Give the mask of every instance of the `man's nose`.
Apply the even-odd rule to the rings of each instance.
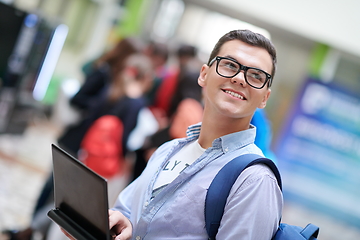
[[[239,73],[232,78],[231,77],[231,82],[235,84],[241,84],[239,85],[245,86],[246,84],[245,75],[243,74],[245,74],[243,70],[242,69]]]

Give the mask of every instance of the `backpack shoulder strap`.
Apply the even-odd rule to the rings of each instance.
[[[265,164],[272,170],[274,174],[277,179],[280,189],[282,189],[282,186],[280,174],[274,162],[268,159],[256,154],[246,154],[237,157],[232,160],[225,165],[217,174],[213,180],[207,192],[205,203],[205,217],[206,229],[209,235],[209,239],[214,240],[219,228],[221,219],[224,212],[224,208],[226,203],[227,198],[232,187],[238,177],[244,169],[255,164]]]

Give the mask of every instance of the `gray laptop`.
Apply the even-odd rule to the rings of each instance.
[[[52,144],[53,169],[54,175],[54,190],[55,208],[48,212],[48,217],[78,240],[108,240],[113,239],[111,232],[109,228],[107,180],[97,174],[82,163],[57,146]]]

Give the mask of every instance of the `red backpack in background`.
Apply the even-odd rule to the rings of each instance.
[[[122,147],[123,125],[122,121],[118,117],[111,115],[104,115],[96,120],[87,131],[81,143],[81,149],[79,154],[79,158],[84,164],[97,173],[105,178],[110,178],[119,173],[122,169],[124,162],[123,152]]]

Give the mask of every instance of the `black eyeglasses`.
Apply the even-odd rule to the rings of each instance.
[[[271,86],[271,80],[272,76],[261,69],[250,67],[245,66],[241,64],[230,58],[217,56],[209,62],[209,67],[217,60],[216,71],[220,76],[227,78],[234,78],[242,69],[244,72],[245,80],[247,84],[254,88],[258,89],[262,89],[267,83],[269,80],[269,86]]]

